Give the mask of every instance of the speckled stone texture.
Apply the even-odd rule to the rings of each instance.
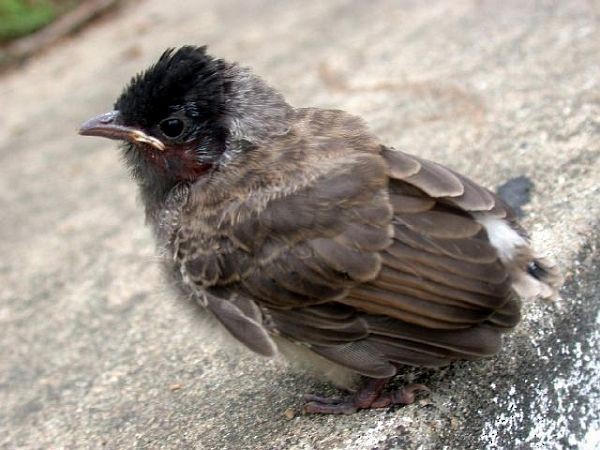
[[[86,448],[245,449],[511,449],[598,448],[600,444],[600,265],[598,220],[600,216],[600,1],[284,1],[145,1],[128,2],[114,13],[0,79],[0,447],[10,449]],[[330,387],[277,361],[258,358],[241,349],[221,346],[217,333],[203,326],[194,309],[169,297],[156,267],[153,247],[135,191],[113,142],[76,136],[79,122],[110,107],[128,78],[154,60],[166,46],[207,43],[214,54],[249,65],[286,95],[293,105],[341,108],[363,116],[387,144],[442,162],[493,188],[522,175],[533,183],[523,220],[537,247],[555,255],[567,277],[560,302],[526,304],[524,322],[507,338],[504,350],[492,360],[459,364],[437,371],[410,369],[396,382],[424,381],[434,392],[428,399],[404,408],[362,412],[348,417],[298,415],[303,392],[333,392]]]

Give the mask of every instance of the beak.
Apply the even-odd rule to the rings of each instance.
[[[90,136],[96,136],[105,137],[110,139],[123,140],[135,143],[142,143],[150,145],[160,151],[165,151],[165,145],[159,140],[134,127],[123,125],[120,112],[116,110],[91,118],[82,124],[79,130],[79,135]]]

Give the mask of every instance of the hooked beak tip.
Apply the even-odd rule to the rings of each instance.
[[[115,131],[122,126],[117,122],[121,114],[117,110],[99,115],[89,119],[81,125],[78,131],[79,135],[94,136],[99,136],[110,137],[110,131]]]

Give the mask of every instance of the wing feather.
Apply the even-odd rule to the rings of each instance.
[[[514,326],[519,319],[520,305],[511,289],[509,275],[481,224],[475,219],[476,213],[484,211],[499,217],[510,217],[510,210],[490,192],[451,170],[433,162],[382,147],[379,154],[372,147],[361,153],[360,132],[348,136],[348,151],[328,172],[296,190],[268,195],[257,192],[248,211],[236,214],[234,220],[219,222],[220,241],[215,241],[213,251],[219,255],[212,259],[198,251],[188,258],[186,267],[191,278],[222,286],[251,300],[260,313],[233,302],[229,308],[218,302],[209,302],[209,307],[230,330],[239,324],[244,331],[232,331],[251,348],[265,354],[271,351],[262,331],[267,330],[307,346],[322,356],[368,376],[385,377],[393,375],[398,364],[438,366],[459,358],[471,359],[494,354],[500,346],[502,331]],[[305,122],[297,129],[307,133],[326,128],[320,120],[331,120],[331,129],[342,130],[343,117],[335,114],[321,115],[313,110],[300,114]],[[345,136],[314,141],[313,151],[339,153]],[[293,145],[306,145],[298,136]],[[263,314],[268,320],[260,322]]]

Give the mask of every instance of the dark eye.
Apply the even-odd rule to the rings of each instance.
[[[160,122],[159,127],[162,133],[166,136],[170,138],[174,138],[179,137],[182,133],[184,129],[184,124],[182,120],[175,118],[167,118]]]

